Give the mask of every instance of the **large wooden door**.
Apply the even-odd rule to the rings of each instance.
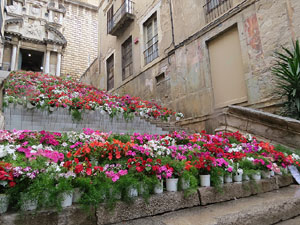
[[[215,108],[223,107],[228,105],[242,102],[247,101],[247,92],[244,75],[243,66],[240,43],[238,31],[237,27],[234,27],[209,42],[208,45],[210,60],[210,64],[212,81],[214,98]]]

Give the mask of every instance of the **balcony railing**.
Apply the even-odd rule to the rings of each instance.
[[[212,21],[220,16],[232,8],[233,4],[232,3],[233,0],[207,0],[207,2],[204,6],[206,21],[208,23]]]
[[[123,31],[134,19],[134,2],[133,2],[130,0],[125,0],[123,4],[121,6],[114,14],[112,18],[108,20],[108,33],[115,36],[118,36],[123,33]]]

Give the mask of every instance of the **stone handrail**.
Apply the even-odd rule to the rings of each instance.
[[[274,144],[280,144],[296,149],[300,149],[300,121],[293,119],[261,111],[255,109],[238,106],[229,106],[224,115],[219,118],[219,123],[223,128],[225,130],[229,131],[238,130],[245,133],[249,133],[262,139],[269,141]]]

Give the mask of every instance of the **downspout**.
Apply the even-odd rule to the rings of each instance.
[[[172,37],[172,45],[175,46],[175,42],[174,29],[173,13],[172,10],[172,0],[169,0],[170,14],[171,23]]]

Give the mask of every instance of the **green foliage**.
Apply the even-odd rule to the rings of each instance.
[[[107,140],[111,143],[113,142],[113,138],[114,139],[121,141],[122,143],[126,143],[131,141],[131,136],[126,134],[127,135],[116,134],[114,134],[110,136]]]
[[[282,47],[283,53],[275,52],[276,62],[272,69],[272,73],[276,76],[277,80],[277,86],[282,95],[288,99],[285,103],[285,108],[284,115],[292,117],[296,119],[300,119],[300,52],[299,39],[293,46],[293,50],[289,50],[288,48]]]
[[[77,109],[72,109],[71,111],[72,119],[75,121],[80,121],[82,118],[82,113]]]

